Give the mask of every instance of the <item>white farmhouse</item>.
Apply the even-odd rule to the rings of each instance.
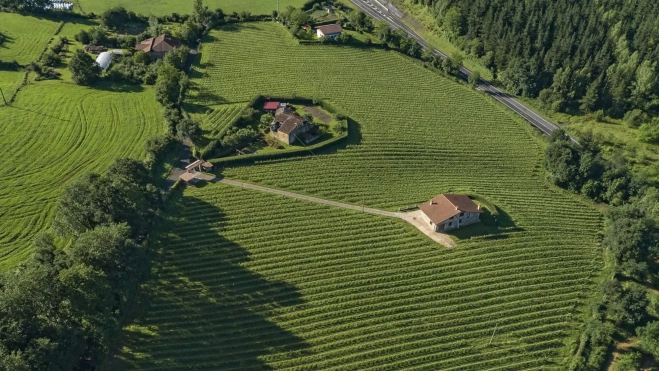
[[[431,227],[436,232],[441,232],[459,228],[468,225],[476,223],[480,221],[480,215],[483,211],[480,206],[476,204],[466,195],[446,194],[441,194],[432,199],[428,202],[419,205],[419,209],[423,212],[424,219]]]
[[[340,36],[343,31],[342,27],[338,24],[328,24],[330,25],[325,25],[316,27],[317,36],[319,39],[323,37],[326,37],[330,39],[333,39],[339,36]]]

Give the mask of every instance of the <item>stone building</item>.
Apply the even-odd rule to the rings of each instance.
[[[424,219],[431,227],[435,232],[441,232],[459,228],[465,226],[480,222],[480,215],[483,211],[480,206],[473,202],[470,198],[465,195],[447,194],[441,194],[432,199],[428,202],[419,205],[419,209],[423,212]]]
[[[277,109],[275,112],[275,117],[270,126],[272,134],[277,140],[289,145],[298,140],[306,144],[314,140],[318,137],[318,126],[310,123],[302,117],[289,106],[285,106]]]

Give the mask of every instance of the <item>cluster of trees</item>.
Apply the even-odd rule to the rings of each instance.
[[[602,109],[609,116],[619,118],[632,109],[654,112],[657,108],[657,64],[659,49],[655,47],[656,20],[659,16],[659,3],[653,0],[642,0],[630,2],[615,0],[590,1],[582,0],[574,2],[533,0],[522,2],[511,0],[492,1],[482,0],[412,0],[428,7],[436,18],[445,35],[473,57],[478,58],[514,93],[539,98],[554,110],[591,112]]]
[[[62,59],[60,54],[68,48],[69,39],[65,37],[59,37],[41,56],[39,60],[31,62],[27,70],[34,72],[38,75],[37,79],[40,79],[50,74],[52,76],[54,73],[51,67],[54,67],[60,63]]]
[[[67,187],[56,208],[56,215],[52,231],[40,234],[33,243],[34,256],[16,268],[0,274],[0,326],[3,330],[0,339],[0,370],[92,370],[101,367],[120,332],[122,321],[135,298],[139,284],[148,276],[149,260],[145,250],[135,241],[143,237],[149,228],[149,223],[161,202],[160,193],[149,181],[149,170],[139,161],[121,158],[113,164],[105,175],[88,174]],[[68,241],[64,248],[58,247],[57,240]]]
[[[423,50],[421,46],[416,39],[409,37],[405,31],[401,29],[392,30],[387,23],[383,21],[378,21],[374,26],[374,32],[379,41],[386,44],[390,47],[398,50],[414,58],[420,58]]]
[[[595,308],[595,318],[589,320],[582,335],[579,354],[570,365],[570,370],[598,370],[606,358],[608,348],[616,331],[626,334],[638,333],[642,340],[642,347],[648,352],[659,356],[658,338],[652,338],[659,329],[659,322],[649,322],[647,289],[644,285],[652,275],[650,267],[659,254],[659,190],[633,175],[622,158],[606,159],[601,154],[598,138],[590,134],[580,137],[578,145],[560,129],[551,135],[545,154],[545,166],[548,176],[554,184],[593,199],[610,205],[606,213],[605,231],[602,242],[613,270],[612,277],[601,285],[602,298]],[[628,363],[637,358],[631,357]]]
[[[606,160],[602,156],[597,137],[590,134],[583,135],[580,139],[580,144],[575,143],[563,130],[555,130],[550,137],[548,146],[545,151],[544,165],[548,176],[553,183],[563,188],[582,194],[595,201],[616,205],[622,204],[640,193],[644,186],[642,181],[633,175],[623,158],[617,157],[612,160]]]
[[[4,9],[12,11],[18,11],[33,12],[37,13],[45,11],[47,6],[51,4],[52,0],[0,0],[0,9]]]

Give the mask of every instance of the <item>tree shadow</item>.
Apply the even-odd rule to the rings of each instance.
[[[154,256],[151,280],[143,287],[141,316],[127,328],[112,365],[116,369],[151,368],[155,369],[186,368],[265,370],[271,368],[260,357],[281,352],[304,351],[308,346],[303,339],[282,328],[268,318],[276,308],[300,305],[303,301],[296,287],[285,282],[270,279],[245,267],[250,261],[250,254],[240,245],[223,237],[219,232],[226,224],[226,217],[217,207],[192,196],[184,196],[177,192],[168,204],[169,216],[149,245]]]
[[[126,93],[138,93],[144,91],[144,86],[137,84],[128,84],[121,82],[117,82],[106,80],[100,81],[92,86],[90,87],[98,90],[102,90],[111,92]]]

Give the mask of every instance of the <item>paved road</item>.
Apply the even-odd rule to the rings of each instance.
[[[484,80],[480,79],[475,89],[481,90],[511,110],[518,114],[527,121],[544,133],[548,135],[559,127],[530,109],[511,96],[495,86]],[[445,54],[438,50],[433,48],[422,38],[411,29],[405,25],[401,19],[397,16],[395,11],[390,11],[385,5],[387,4],[386,0],[350,0],[354,4],[367,14],[376,19],[387,22],[392,29],[402,29],[411,37],[417,40],[424,49],[432,48],[435,54],[443,58],[448,58]],[[458,76],[465,80],[473,73],[464,67],[460,67]]]

